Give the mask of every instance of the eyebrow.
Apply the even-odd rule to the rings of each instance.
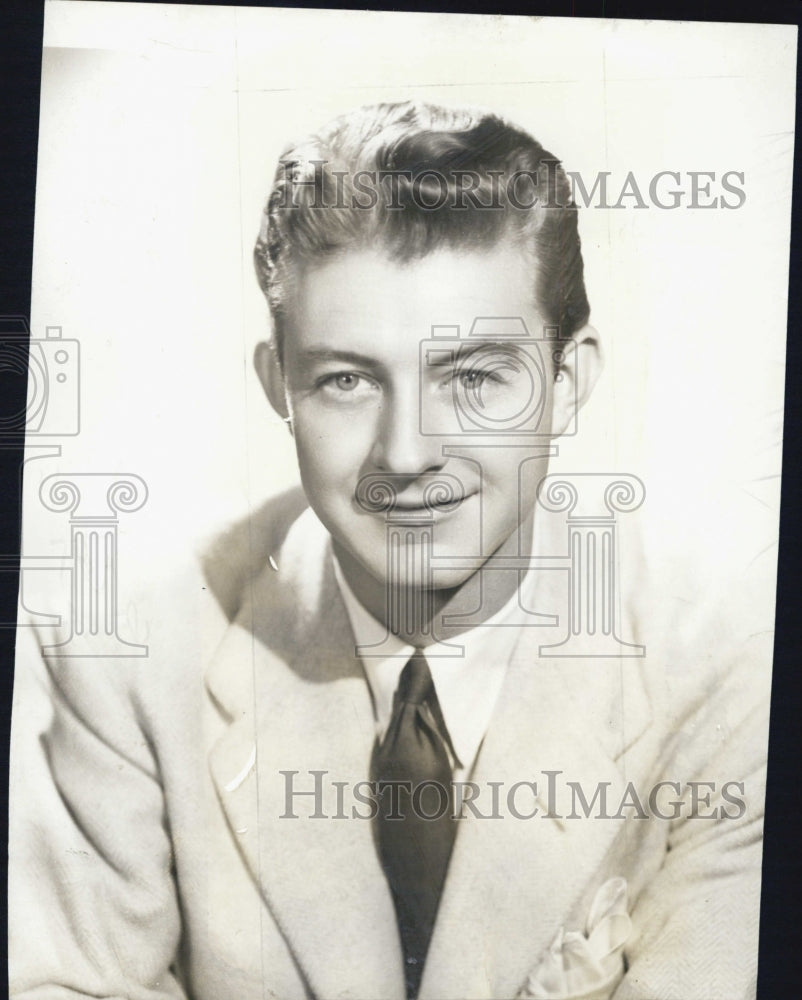
[[[382,362],[371,356],[354,351],[334,349],[326,346],[312,346],[300,352],[299,357],[302,363],[307,364],[329,362],[368,367],[378,371],[383,371],[385,367]],[[445,367],[457,363],[463,363],[468,359],[487,350],[502,349],[520,355],[526,355],[520,341],[472,340],[455,338],[457,345],[458,357],[450,361],[445,358],[428,361],[426,367]],[[449,342],[447,339],[433,338],[421,341],[427,350],[436,351],[449,350],[446,346]],[[455,340],[449,343],[454,345]]]
[[[470,340],[460,340],[456,361],[463,362],[480,353],[499,349],[522,356],[528,356],[522,348],[522,341]],[[430,360],[427,359],[429,367],[447,367],[455,362],[444,357]],[[448,350],[444,342],[438,338],[425,342],[432,345],[427,349],[434,352]]]
[[[300,352],[300,359],[305,362],[313,362],[332,361],[378,368],[382,365],[376,359],[358,352],[337,350],[326,347],[313,347]]]

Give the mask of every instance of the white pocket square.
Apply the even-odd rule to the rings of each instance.
[[[603,884],[596,893],[588,915],[586,933],[560,929],[543,959],[530,975],[523,989],[518,995],[519,1000],[608,1000],[624,975],[623,949],[631,930],[631,921],[627,912],[627,884],[625,879],[616,877]]]

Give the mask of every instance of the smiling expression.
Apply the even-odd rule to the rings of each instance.
[[[468,336],[477,317],[521,317],[531,337],[542,338],[545,321],[534,304],[532,265],[528,255],[509,245],[478,253],[442,250],[409,263],[398,263],[375,251],[352,251],[301,272],[286,326],[283,365],[283,406],[290,417],[304,489],[315,512],[331,534],[345,574],[358,592],[370,586],[383,591],[388,575],[385,508],[363,502],[373,484],[390,479],[395,490],[395,515],[413,521],[431,517],[438,570],[432,579],[434,588],[458,588],[476,569],[455,561],[465,556],[487,558],[500,550],[519,551],[518,527],[523,523],[529,533],[537,483],[547,470],[546,448],[552,433],[553,370],[529,342]],[[453,492],[426,493],[434,478],[446,479]]]

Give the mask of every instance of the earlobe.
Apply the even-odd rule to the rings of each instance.
[[[275,347],[273,342],[263,341],[257,345],[254,354],[254,366],[263,389],[272,407],[283,420],[289,423],[290,417],[286,397],[285,384]]]
[[[603,357],[600,336],[594,327],[587,325],[574,334],[566,348],[563,360],[555,374],[552,414],[552,432],[554,436],[559,436],[567,430],[575,418],[578,411],[589,398],[603,368]]]

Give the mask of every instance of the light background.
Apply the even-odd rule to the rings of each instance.
[[[734,211],[675,209],[581,210],[580,223],[592,319],[606,342],[607,370],[580,419],[578,438],[562,443],[557,471],[611,471],[637,474],[647,486],[647,502],[638,517],[647,559],[668,588],[682,589],[684,574],[712,593],[746,592],[760,622],[773,613],[781,441],[794,107],[796,29],[762,26],[50,2],[46,8],[35,235],[32,335],[53,324],[81,344],[81,434],[59,440],[63,455],[27,464],[24,555],[43,555],[70,547],[66,516],[43,511],[36,496],[39,480],[54,472],[133,472],[146,479],[151,495],[142,511],[121,517],[120,588],[146,566],[169,567],[172,557],[297,479],[291,439],[263,397],[250,363],[254,345],[269,330],[267,309],[253,274],[251,251],[277,158],[288,140],[359,104],[413,98],[482,105],[518,121],[587,181],[608,170],[613,201],[630,169],[645,188],[657,170],[687,171],[745,172],[746,204]]]

